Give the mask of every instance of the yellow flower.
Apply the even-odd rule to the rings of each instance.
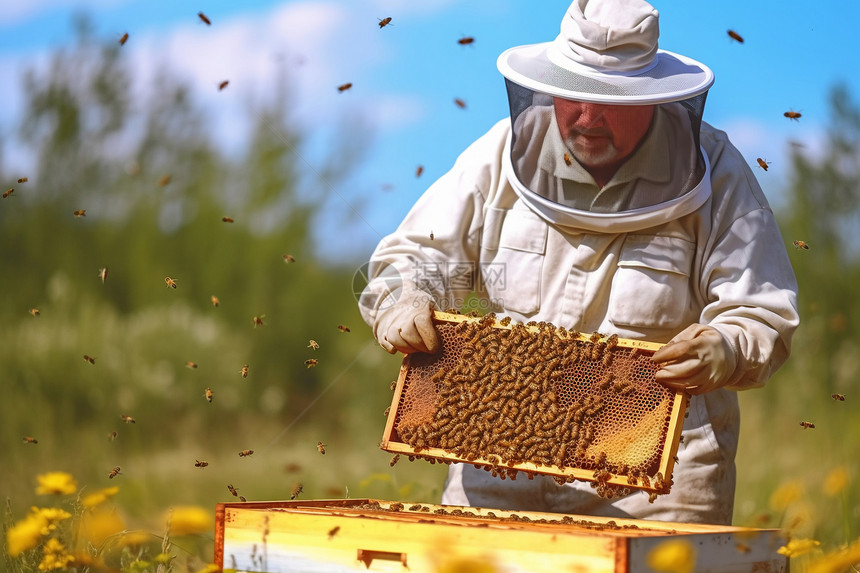
[[[118,493],[120,487],[114,486],[112,487],[108,487],[88,495],[84,497],[81,501],[82,506],[86,508],[92,508],[102,504]]]
[[[785,510],[791,504],[802,497],[803,493],[803,485],[799,480],[782,483],[770,496],[770,504],[771,508],[777,511]]]
[[[695,548],[690,542],[682,540],[669,540],[661,543],[649,552],[646,557],[647,564],[652,570],[668,573],[692,573],[695,569],[697,553]]]
[[[79,525],[80,530],[79,535],[80,538],[87,541],[97,548],[109,537],[125,530],[125,521],[114,511],[90,511],[82,514]]]
[[[148,532],[140,530],[125,532],[119,542],[122,546],[131,547],[139,547],[153,540],[153,536]]]
[[[46,520],[37,514],[31,514],[7,530],[7,550],[10,557],[14,558],[23,552],[33,548],[39,544],[42,535],[42,531],[46,526]]]
[[[223,570],[214,563],[210,563],[201,569],[196,572],[199,573],[219,573]]]
[[[41,571],[51,571],[57,569],[64,569],[75,560],[74,556],[68,553],[64,545],[58,540],[54,538],[50,538],[45,544],[43,548],[43,556],[38,568]]]
[[[832,497],[839,495],[848,483],[848,473],[844,466],[836,466],[827,476],[824,481],[823,488],[825,495]]]
[[[819,541],[811,539],[792,539],[784,546],[777,549],[777,552],[782,555],[792,558],[808,553],[816,548],[820,545]]]
[[[172,509],[172,516],[169,511],[167,518],[169,521],[169,531],[171,535],[179,536],[206,533],[212,532],[214,528],[214,518],[208,510],[198,506],[179,506]]]
[[[37,479],[39,484],[35,492],[40,495],[46,495],[50,494],[61,495],[74,494],[77,490],[77,484],[73,476],[65,472],[49,472],[49,473],[37,475]]]
[[[860,538],[850,545],[827,554],[810,564],[808,569],[808,573],[841,573],[844,571],[849,571],[851,567],[860,562]]]

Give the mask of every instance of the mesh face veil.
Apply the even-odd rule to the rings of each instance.
[[[552,95],[519,84],[506,77],[512,127],[508,152],[508,178],[520,197],[548,218],[556,216],[562,225],[567,215],[602,223],[645,218],[652,222],[655,216],[664,220],[679,215],[678,205],[702,204],[695,197],[707,196],[707,160],[699,146],[699,133],[707,91],[674,101],[658,102],[625,101],[621,104]]]

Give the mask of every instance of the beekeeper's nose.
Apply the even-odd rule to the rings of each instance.
[[[601,127],[605,125],[605,114],[607,106],[601,104],[589,103],[580,103],[580,113],[577,119],[577,125],[584,128]]]

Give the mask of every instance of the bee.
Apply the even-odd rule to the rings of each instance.
[[[761,158],[757,158],[757,160],[756,160],[758,164],[763,170],[767,171],[768,167],[771,163]]]
[[[105,283],[108,271],[107,268],[102,268],[98,270],[98,275],[97,275],[103,284]]]
[[[220,302],[219,298],[213,295],[210,298],[211,302],[214,307],[216,307],[220,306]]]
[[[131,416],[129,415],[122,415],[121,418],[122,421],[128,424],[129,423],[136,423],[135,419]]]
[[[732,30],[728,30],[727,33],[731,39],[732,39],[742,44],[744,41],[742,37],[736,32]]]
[[[211,25],[211,20],[201,11],[202,12],[198,12],[198,16],[201,21],[207,25]]]
[[[206,468],[209,464],[207,461],[195,460],[195,467],[202,468]]]
[[[461,109],[465,109],[466,107],[466,103],[463,99],[457,98],[455,98],[454,101],[455,105]]]
[[[175,289],[177,288],[177,284],[176,280],[172,278],[168,276],[164,278],[165,284],[169,287]]]
[[[338,92],[343,92],[350,89],[353,85],[350,81],[346,83],[342,84],[337,87]]]
[[[649,493],[649,500],[648,498],[649,503],[655,503],[658,497],[658,494],[654,492],[650,492],[652,493]]]
[[[221,220],[226,223],[234,223],[234,219],[228,216],[224,216]]]
[[[419,178],[423,174],[424,168],[422,165],[418,165],[416,168],[415,175],[416,178]]]
[[[171,182],[172,178],[173,177],[169,174],[165,174],[160,177],[157,181],[157,185],[161,187],[165,187]]]
[[[299,483],[294,486],[291,492],[291,495],[290,499],[293,500],[301,494],[303,490],[303,487],[301,483]]]
[[[750,552],[751,548],[747,545],[743,543],[737,543],[736,546],[736,550],[740,553],[746,554]]]
[[[121,467],[117,466],[110,471],[108,475],[109,479],[113,479],[115,477],[120,474],[120,468]]]
[[[224,80],[220,82],[218,86],[218,90],[221,91],[226,88],[229,84],[229,80]]]
[[[119,40],[119,43],[122,47],[126,43],[129,37],[129,35],[127,32],[123,34]]]
[[[249,365],[247,364],[246,363],[240,371],[240,373],[243,378],[247,378],[249,369]]]
[[[34,307],[34,308],[29,309],[29,311],[28,311],[32,316],[37,317],[40,315],[40,311],[39,309]]]
[[[28,182],[28,177],[20,177],[22,178],[18,178],[17,181],[19,183],[23,183]]]
[[[238,494],[236,489],[232,484],[228,484],[227,487],[228,490],[233,496],[238,497]]]
[[[243,450],[238,453],[239,457],[247,457],[253,454],[254,452],[255,451],[248,449],[244,449],[246,450]]]
[[[345,333],[349,333],[350,332],[350,328],[346,326],[342,325],[338,325],[338,330]]]
[[[383,19],[379,19],[379,23],[378,24],[380,29],[391,23],[392,18],[391,17],[387,17]]]
[[[37,444],[38,440],[33,437],[27,436],[23,438],[23,442],[26,443],[33,444]]]
[[[91,364],[95,364],[95,358],[86,354],[82,356],[84,360]]]
[[[10,196],[14,193],[14,188],[9,188],[9,189],[5,191],[2,195],[2,199],[3,197],[4,199]]]
[[[304,362],[307,368],[311,368],[314,367],[318,365],[318,360],[314,359],[309,359]]]
[[[295,257],[290,254],[284,254],[282,258],[287,263],[294,263],[295,261]]]
[[[805,421],[801,421],[800,424],[804,429],[813,429],[815,428],[815,424],[810,422]]]
[[[797,249],[801,249],[808,250],[809,248],[809,244],[802,240],[795,240],[794,239],[793,244]]]
[[[75,217],[80,218],[86,216],[86,210],[84,209],[79,209],[81,210],[76,210],[72,213]]]
[[[400,457],[400,455],[398,454],[396,454],[391,458],[390,463],[390,467],[392,467],[399,461]]]
[[[207,387],[205,391],[205,397],[209,403],[212,403],[214,395],[213,391],[209,388]]]
[[[392,382],[390,384],[390,390],[393,392],[397,384],[397,380],[392,380]]]
[[[117,432],[115,431],[111,431],[113,432],[108,433],[107,437],[109,441],[111,441],[115,440],[117,436]]]
[[[264,322],[263,320],[265,316],[266,315],[261,315],[259,316],[254,316],[252,320],[253,324],[255,328],[258,326],[264,326]]]
[[[198,364],[192,361],[186,361],[185,366],[190,369],[194,369],[198,368]]]
[[[328,531],[328,538],[331,539],[339,532],[340,528],[340,526],[336,526],[334,527]]]
[[[570,166],[572,162],[571,159],[570,154],[567,152],[566,151],[563,155],[563,157],[564,161],[567,166]]]
[[[466,36],[459,39],[457,42],[460,45],[470,45],[474,43],[475,39],[471,37]]]
[[[795,121],[799,121],[801,114],[802,113],[791,110],[783,113],[784,117],[788,118],[791,120]]]
[[[325,455],[326,453],[325,446],[327,445],[320,441],[318,441],[317,448],[320,454],[321,454]]]
[[[845,401],[845,396],[842,394],[835,393],[831,395],[831,398],[837,401]]]
[[[240,501],[243,502],[247,502],[247,499],[243,496],[239,496]]]

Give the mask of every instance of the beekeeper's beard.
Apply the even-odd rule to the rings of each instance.
[[[624,159],[615,145],[613,134],[609,129],[599,127],[582,130],[570,135],[564,139],[564,143],[578,162],[587,168],[600,168],[610,166]]]

